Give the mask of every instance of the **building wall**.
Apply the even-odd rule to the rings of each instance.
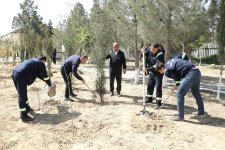
[[[3,41],[7,40],[12,41],[15,45],[17,43],[18,45],[19,41],[20,35],[21,34],[12,32],[10,33],[9,33],[1,37]]]

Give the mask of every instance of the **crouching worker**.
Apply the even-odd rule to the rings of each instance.
[[[70,56],[68,59],[67,58],[64,62],[61,67],[61,73],[64,80],[66,86],[65,91],[65,100],[68,101],[75,101],[70,98],[71,97],[73,98],[77,95],[73,93],[71,80],[70,73],[74,73],[73,74],[79,81],[80,79],[82,83],[85,83],[85,81],[77,72],[77,68],[78,68],[80,63],[87,63],[85,62],[89,59],[88,58],[87,56],[81,56],[74,55]]]
[[[164,65],[164,64],[159,62],[156,66],[156,70],[162,74],[164,73],[168,78],[171,78],[175,80],[176,84],[174,87],[177,91],[176,95],[177,103],[178,114],[171,118],[171,120],[176,121],[184,120],[184,97],[189,90],[190,88],[192,93],[192,94],[196,100],[197,105],[198,107],[198,111],[193,113],[194,115],[199,116],[204,116],[205,113],[203,100],[200,93],[200,83],[201,73],[199,69],[193,64],[185,60],[175,58],[170,60]]]
[[[35,80],[37,77],[44,81],[50,86],[50,90],[54,90],[54,88],[51,84],[50,78],[48,77],[45,65],[46,60],[46,56],[42,55],[37,58],[38,59],[33,58],[33,59],[26,60],[17,66],[16,67],[13,71],[12,76],[12,78],[18,94],[18,100],[20,111],[20,118],[21,118],[23,122],[33,121],[34,119],[27,114],[32,113],[34,113],[34,111],[29,105],[27,94],[27,86],[32,84]]]

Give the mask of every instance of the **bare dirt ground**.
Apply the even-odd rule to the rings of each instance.
[[[214,95],[206,93],[201,93],[205,101],[205,108],[208,114],[207,118],[195,118],[190,114],[196,110],[196,103],[190,92],[187,94],[185,104],[185,122],[173,122],[168,119],[176,112],[176,106],[175,93],[173,93],[164,106],[158,113],[158,118],[148,117],[138,115],[142,108],[142,84],[133,84],[134,71],[129,70],[123,76],[121,97],[116,96],[110,97],[108,93],[105,96],[105,102],[94,101],[92,95],[88,90],[86,86],[81,84],[80,81],[75,80],[74,90],[78,95],[74,102],[64,102],[64,87],[63,80],[59,71],[59,65],[52,67],[55,72],[51,80],[57,84],[57,94],[51,100],[47,95],[44,89],[45,83],[37,79],[34,85],[28,86],[28,95],[31,108],[39,109],[39,97],[41,111],[37,112],[36,119],[33,123],[24,123],[20,120],[17,99],[17,94],[10,76],[13,67],[9,65],[7,70],[1,68],[0,75],[0,133],[0,150],[7,150],[9,149],[14,150],[42,150],[46,149],[55,150],[83,150],[87,149],[94,150],[100,149],[113,150],[159,150],[163,149],[180,150],[188,149],[195,150],[225,150],[225,107],[223,103],[217,101]],[[96,70],[88,65],[81,65],[80,68],[84,74],[81,75],[92,88],[94,87],[94,80],[96,76]],[[200,67],[203,75],[218,77],[219,71],[205,67]],[[168,87],[163,90],[163,101],[167,98],[171,91]],[[153,108],[154,104],[147,104],[147,110],[151,113],[156,112]],[[108,77],[106,87],[109,87]],[[106,76],[109,72],[106,68]]]

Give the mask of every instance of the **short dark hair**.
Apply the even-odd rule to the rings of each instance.
[[[38,56],[39,61],[40,60],[42,60],[46,61],[47,59],[45,55],[42,55]]]
[[[166,66],[163,65],[165,64],[159,61],[157,61],[155,70],[157,71],[160,70]]]
[[[153,43],[155,44],[151,44],[153,48],[158,48],[159,46],[159,44],[157,43]]]
[[[85,59],[88,59],[88,57],[89,56],[85,55],[80,56]]]

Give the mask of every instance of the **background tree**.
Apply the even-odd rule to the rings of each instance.
[[[91,11],[91,31],[90,29],[91,36],[93,43],[93,52],[91,56],[93,57],[93,61],[97,69],[97,75],[96,82],[95,84],[97,93],[100,95],[102,102],[104,99],[104,95],[106,91],[105,84],[105,76],[104,69],[105,65],[104,61],[106,57],[106,56],[112,48],[111,47],[113,42],[112,34],[110,34],[113,29],[111,20],[110,20],[108,15],[106,5],[107,7],[106,1],[103,1],[101,4],[98,0],[94,0],[94,5]]]
[[[181,2],[181,8],[177,9],[178,11],[176,17],[175,24],[174,28],[176,28],[174,33],[175,33],[174,39],[173,41],[175,50],[176,49],[181,50],[186,53],[190,56],[192,51],[196,49],[201,46],[203,46],[201,44],[206,42],[209,41],[210,34],[209,29],[209,24],[207,14],[207,12],[204,6],[205,4],[201,1],[190,1],[186,0]]]
[[[221,64],[220,74],[218,90],[217,95],[217,99],[220,99],[220,87],[222,79],[223,70],[225,50],[225,0],[221,0],[220,2],[219,17],[219,21],[217,27],[217,41],[219,48],[219,53],[220,55],[219,60]]]
[[[69,56],[73,54],[81,54],[82,52],[82,46],[83,42],[81,36],[84,36],[81,34],[84,34],[84,30],[86,33],[88,26],[88,21],[87,14],[84,9],[82,4],[78,3],[76,3],[67,20],[65,26],[65,30],[63,38],[63,43],[66,49],[66,55]]]
[[[52,22],[50,19],[48,25],[44,24],[43,28],[42,26],[43,37],[44,35],[43,40],[43,47],[46,53],[47,59],[47,67],[49,76],[52,76],[51,67],[51,60],[50,55],[53,50],[53,38],[52,40],[53,32]]]
[[[164,0],[152,1],[143,0],[138,4],[142,6],[143,10],[137,12],[144,15],[140,15],[141,36],[144,42],[156,42],[160,43],[164,45],[166,50],[166,60],[174,56],[175,51],[183,50],[189,53],[197,47],[196,41],[202,36],[206,37],[208,33],[208,24],[207,20],[203,1],[198,1],[186,0],[184,1],[180,0],[162,1]]]
[[[207,15],[209,23],[209,30],[212,34],[212,37],[215,38],[215,36],[213,35],[215,35],[218,22],[219,14],[219,0],[211,0],[209,4],[208,10],[207,11]]]
[[[139,58],[140,56],[138,48],[139,35],[138,34],[138,26],[139,24],[136,9],[140,9],[140,7],[136,8],[138,1],[129,1],[131,0],[125,1],[113,0],[109,0],[106,5],[108,9],[107,9],[109,13],[110,19],[113,20],[112,24],[113,26],[112,35],[115,40],[116,38],[116,41],[120,41],[121,45],[121,47],[128,51],[124,54],[129,54],[135,57],[135,74],[134,81],[136,84],[139,80],[139,74],[140,70],[139,65]],[[131,56],[127,55],[124,56],[130,57]],[[131,48],[132,52],[129,52]]]
[[[19,29],[20,33],[20,47],[21,53],[25,54],[25,56],[21,58],[22,60],[27,57],[33,57],[37,55],[37,53],[41,54],[41,49],[37,49],[39,48],[38,45],[41,34],[42,18],[41,16],[37,14],[37,9],[38,9],[37,5],[34,5],[34,1],[30,0],[25,0],[21,5],[20,3],[20,8],[22,11],[22,13],[18,13],[18,15],[13,17],[13,22],[12,24],[14,29]]]

